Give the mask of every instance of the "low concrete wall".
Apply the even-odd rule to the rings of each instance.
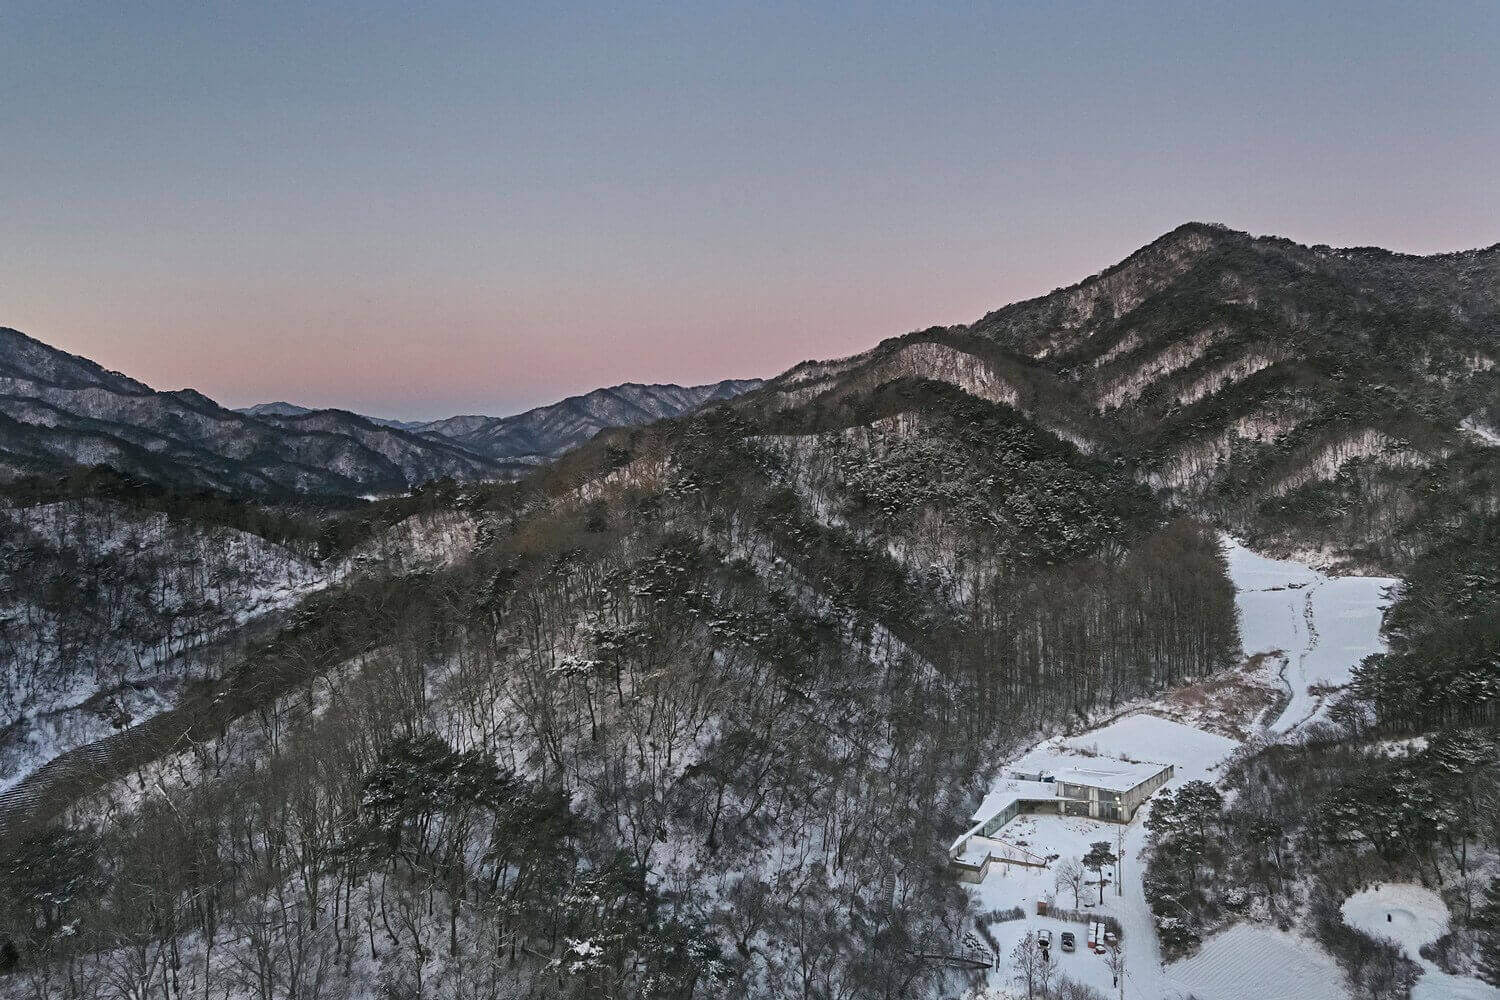
[[[950,862],[960,881],[975,883],[982,882],[993,864],[1015,865],[1034,868],[1046,868],[1049,864],[1044,858],[1015,845],[979,835],[962,837],[950,852]],[[976,861],[960,858],[961,854],[970,853],[971,847],[982,853],[982,860]]]

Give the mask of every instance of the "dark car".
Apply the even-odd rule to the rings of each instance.
[[[1060,937],[1060,944],[1062,952],[1073,952],[1075,949],[1075,938],[1073,932],[1063,932]]]

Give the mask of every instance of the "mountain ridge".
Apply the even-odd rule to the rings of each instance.
[[[1320,552],[1324,565],[1395,566],[1415,556],[1429,532],[1431,477],[1451,477],[1442,492],[1479,508],[1500,497],[1492,462],[1493,429],[1500,421],[1500,246],[1423,256],[1303,245],[1278,237],[1257,237],[1212,224],[1190,223],[1173,230],[1107,269],[1064,288],[991,311],[973,323],[914,331],[847,358],[801,362],[740,402],[767,412],[822,396],[829,407],[853,389],[901,376],[945,381],[979,397],[1013,406],[1080,449],[1120,462],[1171,498],[1278,552]],[[1377,542],[1362,520],[1378,522]]]
[[[1122,465],[1155,490],[1276,552],[1323,552],[1324,565],[1395,566],[1415,555],[1434,515],[1451,523],[1459,511],[1436,512],[1425,496],[1460,496],[1467,510],[1500,495],[1489,460],[1500,419],[1500,245],[1428,256],[1364,247],[1337,249],[1192,221],[1167,232],[1108,268],[1066,287],[992,310],[971,323],[912,331],[845,358],[801,362],[770,380],[728,380],[696,387],[625,382],[506,417],[463,415],[425,422],[396,422],[277,401],[231,415],[192,389],[167,394],[10,332],[11,358],[0,360],[0,414],[14,422],[0,438],[0,462],[12,468],[50,461],[46,427],[77,436],[80,456],[152,472],[152,463],[197,462],[208,485],[279,485],[347,493],[409,485],[424,478],[515,478],[609,430],[679,415],[723,399],[766,420],[809,402],[838,408],[895,379],[933,380],[1014,409],[1082,451]],[[174,426],[243,419],[259,444],[173,437]],[[248,478],[234,467],[251,453],[269,467]],[[158,401],[171,412],[153,421],[136,412]],[[111,419],[135,425],[111,434]]]
[[[531,451],[515,457],[503,447],[474,447],[451,436],[339,410],[307,410],[283,402],[248,413],[227,409],[195,389],[160,390],[9,328],[0,328],[0,475],[55,475],[74,467],[101,464],[150,481],[231,492],[349,495],[404,489],[436,479],[513,479],[607,427],[658,416],[648,404],[613,421],[585,411],[561,429],[562,438],[535,438]],[[695,405],[734,391],[730,382],[689,388],[683,405]],[[677,415],[683,407],[663,406],[663,415]]]
[[[553,458],[607,428],[632,425],[676,416],[697,407],[758,388],[764,383],[759,379],[727,379],[688,387],[672,383],[627,382],[596,389],[509,415],[464,414],[424,421],[403,420],[351,414],[371,423],[449,439],[493,459],[536,461]],[[266,419],[301,421],[317,413],[350,411],[307,407],[278,400],[241,408],[237,412]]]

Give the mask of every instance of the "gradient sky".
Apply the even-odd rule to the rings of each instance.
[[[0,322],[166,389],[191,385],[232,406],[279,398],[403,417],[508,412],[620,380],[696,382],[775,373],[804,358],[844,355],[916,327],[973,320],[992,307],[1079,280],[1189,218],[1313,242],[1434,252],[1500,241],[1500,3],[1268,3],[718,4],[579,6],[547,4],[10,3],[0,8]]]

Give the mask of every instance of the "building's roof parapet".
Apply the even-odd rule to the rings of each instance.
[[[1032,750],[1006,768],[1006,773],[1043,774],[1061,783],[1085,785],[1123,794],[1161,773],[1169,766],[1153,762],[1129,761],[1109,756],[1088,754],[1067,748],[1041,746]]]

